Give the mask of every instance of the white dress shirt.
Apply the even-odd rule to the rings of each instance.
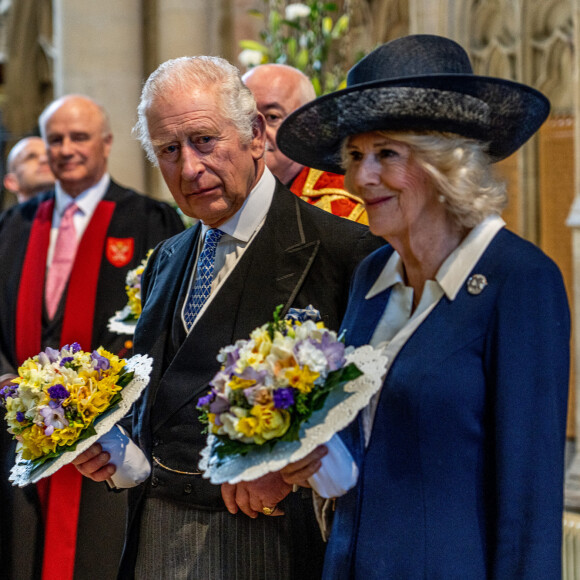
[[[68,195],[62,188],[58,181],[55,186],[55,202],[50,237],[50,242],[47,257],[47,268],[51,264],[54,252],[59,226],[65,210],[73,201],[77,204],[78,208],[73,217],[73,220],[78,242],[80,240],[97,206],[107,192],[110,182],[110,176],[106,173],[96,184],[83,192],[75,198]]]
[[[200,318],[212,298],[228,277],[241,257],[263,225],[273,198],[276,183],[273,175],[266,167],[264,173],[256,185],[251,191],[238,212],[218,228],[224,233],[217,246],[214,265],[214,278],[210,295],[197,316],[196,321]],[[197,258],[201,252],[206,234],[210,227],[202,223],[200,237],[197,246]],[[191,277],[187,294],[188,296],[195,282],[196,268]],[[184,314],[185,302],[182,311],[182,320],[186,329]],[[195,327],[195,322],[191,328]]]

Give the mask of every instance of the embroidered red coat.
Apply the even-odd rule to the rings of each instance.
[[[344,187],[344,176],[311,168],[304,167],[289,187],[291,191],[309,203],[340,217],[368,225],[368,217],[360,198],[348,192]]]

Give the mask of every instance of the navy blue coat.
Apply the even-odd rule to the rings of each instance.
[[[347,578],[414,580],[560,579],[564,452],[569,366],[570,318],[560,270],[538,248],[505,230],[500,230],[472,271],[486,276],[489,285],[478,295],[468,293],[465,283],[453,302],[444,296],[399,352],[384,381],[369,445],[365,452],[360,419],[342,433],[361,470],[358,485],[339,500],[325,560],[324,578],[335,580]],[[347,343],[357,346],[368,343],[389,298],[389,289],[369,300],[363,299],[394,249],[385,246],[364,260],[356,275],[343,325],[347,330]]]

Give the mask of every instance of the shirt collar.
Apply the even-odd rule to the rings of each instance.
[[[92,215],[96,207],[105,195],[110,185],[110,175],[106,172],[101,179],[93,186],[84,191],[78,196],[75,199],[65,192],[57,180],[55,187],[55,210],[61,217],[67,207],[73,200],[84,215],[88,216]]]
[[[251,191],[245,200],[241,208],[230,219],[219,226],[220,230],[234,238],[242,242],[248,242],[267,214],[273,198],[276,182],[272,173],[265,167],[263,174],[258,182]],[[202,223],[202,228],[201,233],[203,238],[210,227]]]
[[[490,215],[474,228],[470,232],[462,242],[445,260],[436,274],[435,279],[441,287],[448,299],[454,300],[468,275],[473,269],[497,233],[505,226],[505,222],[500,216]],[[364,298],[369,299],[398,283],[404,284],[403,267],[402,261],[398,253],[394,252],[389,259],[375,282]]]

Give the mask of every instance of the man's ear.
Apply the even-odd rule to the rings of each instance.
[[[15,174],[13,173],[8,173],[4,176],[3,183],[4,187],[9,191],[16,194],[19,190],[19,184]]]
[[[253,130],[253,135],[251,144],[251,148],[254,159],[259,159],[263,157],[265,152],[266,137],[266,133],[265,129],[266,125],[264,116],[260,113],[258,113],[253,123],[252,132]]]
[[[113,134],[111,133],[106,134],[103,139],[104,151],[105,158],[108,159],[109,157],[112,146],[113,140]]]

